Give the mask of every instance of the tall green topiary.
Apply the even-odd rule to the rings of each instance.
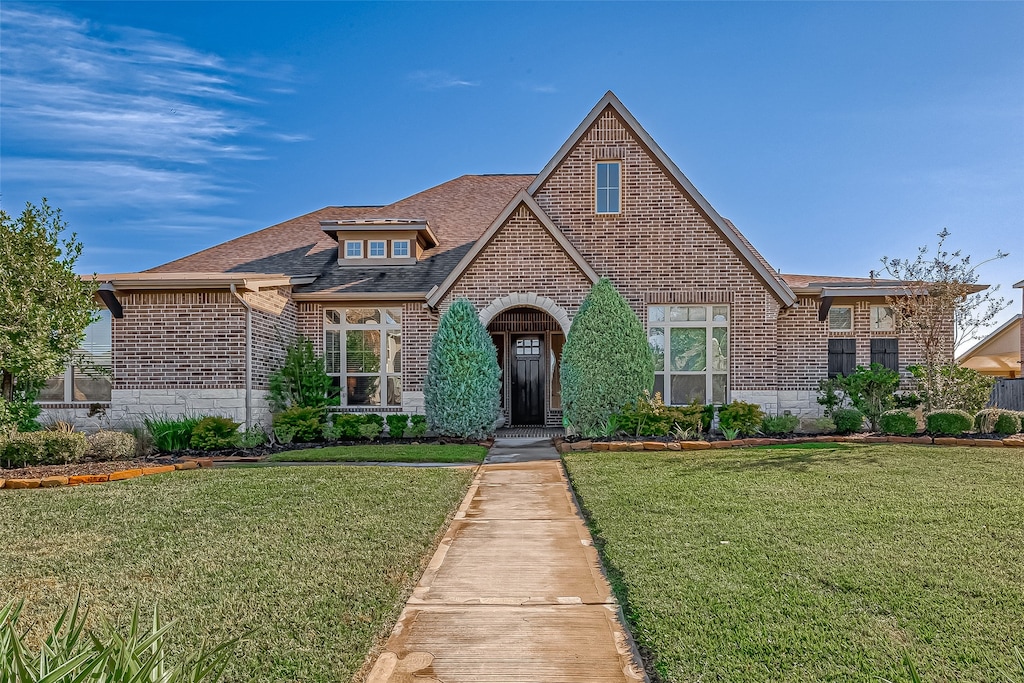
[[[648,340],[640,320],[609,280],[601,279],[594,285],[581,305],[569,331],[561,358],[561,377],[563,420],[566,425],[584,435],[601,434],[610,415],[621,410],[628,403],[635,403],[645,390],[651,391],[654,383],[653,358]]]
[[[426,418],[431,428],[438,434],[463,438],[482,438],[492,433],[500,411],[500,371],[495,347],[486,329],[480,321],[474,306],[467,299],[457,299],[440,318],[438,329],[432,340],[424,386]]]

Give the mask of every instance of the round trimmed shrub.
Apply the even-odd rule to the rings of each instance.
[[[603,433],[611,415],[620,411],[625,405],[637,402],[645,390],[652,391],[654,383],[653,357],[646,333],[635,312],[607,279],[600,279],[591,289],[574,318],[562,351],[561,372],[563,419],[565,425],[584,435],[591,436]]]
[[[882,432],[890,435],[909,436],[916,434],[917,430],[917,420],[915,416],[912,412],[905,410],[897,409],[884,412],[879,419],[879,424]]]
[[[864,420],[864,415],[861,411],[851,408],[837,409],[832,413],[832,418],[835,424],[835,431],[839,434],[849,434],[862,431]]]
[[[273,428],[276,436],[291,435],[282,441],[311,442],[322,440],[325,414],[322,409],[311,407],[294,406],[273,415]]]
[[[976,431],[983,434],[1011,435],[1021,431],[1021,420],[1016,412],[994,408],[980,410],[975,416],[974,425]]]
[[[200,450],[218,450],[232,447],[236,444],[238,437],[237,430],[240,424],[228,418],[219,416],[209,416],[200,420],[193,429],[190,444],[192,448]]]
[[[102,430],[86,436],[87,448],[85,456],[94,460],[122,460],[134,458],[136,452],[136,437],[129,433],[116,431]]]
[[[489,333],[480,321],[475,306],[466,299],[457,299],[441,317],[432,341],[424,387],[424,394],[426,418],[432,430],[442,435],[471,439],[483,438],[492,433],[500,411],[500,370],[497,360],[497,352]]]
[[[925,416],[927,433],[935,435],[947,435],[956,436],[970,431],[973,425],[973,420],[970,414],[961,410],[948,409],[933,411]]]
[[[729,404],[721,407],[718,412],[720,428],[724,430],[729,429],[736,429],[739,435],[748,437],[757,434],[762,426],[765,416],[759,405],[740,401],[734,401]]]

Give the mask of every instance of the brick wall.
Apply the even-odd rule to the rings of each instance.
[[[288,346],[294,341],[297,331],[297,306],[291,298],[290,287],[280,287],[256,292],[245,292],[244,297],[252,308],[252,339],[253,347],[252,388],[257,389],[269,389],[269,375],[282,367]]]
[[[422,303],[411,302],[403,305],[402,336],[402,370],[403,392],[422,392],[426,372],[428,356],[432,338],[437,328],[439,316],[426,309]]]
[[[698,298],[703,290],[716,289],[731,305],[731,388],[751,390],[775,388],[777,343],[775,316],[779,306],[771,293],[641,144],[629,132],[610,109],[599,118],[534,195],[537,202],[598,273],[609,278],[646,323],[646,304],[663,302],[686,303],[685,298]],[[594,208],[594,163],[599,160],[622,160],[622,212],[615,215],[596,215]],[[508,262],[503,269],[518,269],[518,262]]]
[[[297,332],[311,341],[316,353],[322,356],[324,352],[324,318],[323,307],[320,303],[301,302],[297,305],[296,314]]]
[[[245,365],[245,322],[244,307],[228,292],[134,292],[120,295],[125,317],[113,320],[113,389],[138,389],[191,388],[223,389],[244,387]]]

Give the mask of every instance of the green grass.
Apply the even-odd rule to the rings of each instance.
[[[474,445],[456,445],[369,444],[352,446],[340,446],[279,452],[270,456],[268,460],[274,462],[400,462],[423,463],[479,463],[483,461],[487,451],[485,447]]]
[[[902,659],[909,653],[924,681],[1014,681],[1003,674],[1017,670],[1014,649],[1024,647],[1024,452],[1015,449],[945,448],[887,445],[834,448],[710,451],[691,453],[569,453],[564,458],[636,637],[663,681],[907,681]]]
[[[56,489],[0,492],[0,605],[13,598],[26,600],[25,622],[49,624],[79,589],[96,616],[126,617],[137,599],[147,613],[158,600],[163,615],[178,622],[171,635],[173,649],[194,646],[207,637],[214,643],[256,629],[239,647],[226,681],[349,681],[376,641],[388,633],[445,521],[461,501],[473,473],[464,469],[367,468],[317,467],[185,471],[108,484]]]

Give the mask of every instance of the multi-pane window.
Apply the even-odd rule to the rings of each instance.
[[[870,329],[873,331],[891,331],[895,329],[895,319],[893,309],[887,306],[871,306],[870,313]]]
[[[346,258],[362,258],[363,241],[359,240],[349,240],[345,242],[345,254]]]
[[[387,255],[387,242],[382,240],[378,241],[372,240],[368,242],[368,254],[370,258],[385,258]]]
[[[409,251],[410,244],[408,240],[397,240],[392,242],[392,257],[397,258],[402,258],[410,256],[410,249]]]
[[[327,374],[333,377],[343,406],[381,406],[398,407],[402,404],[401,365],[401,309],[351,308],[351,309],[325,309],[324,331],[325,337],[325,357]]]
[[[112,354],[111,313],[104,309],[96,312],[97,319],[86,328],[82,343],[72,354],[71,361],[63,373],[47,380],[38,397],[39,401],[47,402],[84,403],[105,402],[111,400]]]
[[[665,403],[669,405],[685,405],[693,402],[721,404],[727,402],[729,363],[729,307],[725,305],[690,305],[686,306],[652,306],[648,308],[649,338],[654,357],[655,371],[655,391],[661,393]]]
[[[596,167],[596,213],[601,214],[614,214],[620,212],[621,185],[620,162],[597,162]]]
[[[853,331],[853,311],[852,307],[838,307],[832,306],[828,312],[829,330],[838,332],[843,331]]]

